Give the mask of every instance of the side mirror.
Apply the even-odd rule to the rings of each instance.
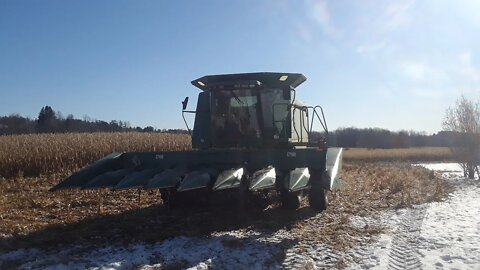
[[[182,109],[185,110],[186,110],[188,103],[189,97],[187,97],[189,96],[185,97],[184,101],[182,103]]]

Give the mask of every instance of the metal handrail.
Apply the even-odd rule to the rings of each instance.
[[[184,113],[194,113],[195,115],[196,111],[182,110],[182,117],[186,126],[190,136],[192,136],[192,133],[190,128],[189,127],[184,115]]]
[[[313,107],[310,106],[309,108],[312,109],[312,118],[310,127],[310,131],[313,132],[313,128],[314,118],[316,117],[320,123],[325,132],[324,140],[326,141],[328,138],[328,129],[327,122],[326,122],[324,114],[323,109],[321,106],[317,105]],[[318,114],[317,109],[320,109],[320,114],[321,112],[322,117],[320,117],[319,112]]]
[[[315,115],[319,121],[327,135],[328,135],[328,129],[324,114],[323,109],[321,106],[317,105],[315,106],[305,106],[308,108],[313,110],[312,115]],[[313,127],[314,119],[312,116],[311,126],[310,130],[313,131]],[[321,119],[317,111],[317,108],[319,108],[322,115],[322,117]]]
[[[323,109],[320,105],[312,106],[302,106],[296,105],[292,103],[284,104],[286,103],[275,103],[271,106],[274,107],[280,105],[287,105],[287,113],[291,114],[292,127],[298,138],[302,141],[303,139],[303,132],[299,132],[296,127],[295,122],[295,113],[298,108],[300,110],[301,118],[301,126],[306,132],[310,137],[313,132],[313,125],[316,118],[324,130],[325,134],[326,134],[325,139],[327,138],[328,134],[328,128]],[[282,123],[284,128],[287,123],[287,119],[281,120],[275,120],[275,111],[276,110],[272,109],[273,115],[272,113],[273,122],[274,124],[278,122]],[[310,110],[312,110],[312,118],[310,123],[304,121],[304,113],[307,113],[307,118]]]

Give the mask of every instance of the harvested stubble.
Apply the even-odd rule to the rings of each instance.
[[[446,196],[446,184],[444,180],[426,169],[419,167],[413,167],[408,164],[379,164],[372,163],[368,164],[347,164],[344,168],[342,189],[332,192],[329,197],[331,204],[323,216],[315,216],[295,225],[295,230],[300,239],[316,242],[331,243],[338,250],[343,250],[358,244],[359,238],[352,235],[367,235],[382,232],[384,228],[371,226],[363,228],[356,228],[351,226],[348,221],[350,215],[358,215],[363,216],[381,209],[393,209],[406,207],[427,202],[440,200]]]
[[[42,174],[50,174],[61,171],[70,170],[75,170],[103,157],[108,154],[113,152],[136,151],[151,151],[184,150],[191,148],[190,137],[186,135],[130,132],[126,133],[81,133],[59,134],[39,134],[4,136],[0,136],[0,177],[8,178],[20,176],[38,176]]]
[[[412,167],[407,164],[346,163],[343,172],[343,188],[330,194],[331,206],[321,216],[305,207],[293,212],[286,212],[274,206],[269,206],[266,211],[251,209],[242,213],[226,208],[189,209],[169,211],[161,206],[158,191],[142,192],[140,199],[136,190],[109,192],[104,190],[47,192],[49,188],[61,181],[75,169],[115,151],[147,151],[182,150],[191,148],[189,136],[181,135],[130,133],[99,133],[93,134],[24,135],[20,136],[0,137],[0,175],[13,177],[9,179],[0,179],[0,251],[24,247],[41,247],[64,243],[92,244],[109,242],[156,241],[180,235],[207,235],[217,231],[237,229],[242,230],[256,229],[271,231],[286,227],[291,229],[294,235],[303,241],[328,243],[336,249],[344,249],[356,244],[353,234],[369,234],[380,232],[381,228],[353,228],[348,221],[351,214],[362,215],[377,209],[402,207],[442,198],[445,194],[444,182],[425,169]],[[99,200],[104,197],[102,211],[98,212]],[[349,150],[345,158],[349,160]],[[31,178],[27,175],[40,175]]]
[[[345,161],[365,161],[369,162],[374,161],[409,161],[413,162],[424,161],[448,161],[453,160],[453,155],[451,151],[448,147],[417,147],[413,148],[382,149],[354,148],[345,149],[343,156]]]
[[[364,166],[356,164],[350,165],[346,164],[343,174],[343,189],[330,194],[331,206],[323,214],[318,215],[306,207],[290,213],[272,205],[265,210],[249,208],[246,212],[231,211],[231,208],[198,208],[167,211],[160,203],[158,191],[144,192],[139,203],[137,190],[129,190],[116,192],[96,191],[74,191],[48,192],[48,188],[59,182],[68,172],[54,174],[50,177],[12,179],[0,181],[0,250],[10,250],[15,248],[37,246],[41,247],[64,243],[76,242],[85,245],[110,242],[156,241],[180,235],[208,235],[217,231],[254,229],[272,231],[287,227],[291,229],[296,238],[319,243],[327,243],[337,249],[345,249],[357,243],[351,235],[378,233],[382,228],[368,228],[360,229],[350,226],[348,217],[353,214],[359,215],[385,208],[396,208],[437,199],[442,197],[443,181],[425,169],[402,165],[368,164]],[[105,196],[103,214],[98,213],[98,196]]]

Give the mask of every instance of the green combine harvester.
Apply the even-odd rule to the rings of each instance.
[[[51,189],[52,191],[75,188],[88,189],[108,188],[112,190],[134,189],[160,189],[163,203],[170,206],[183,205],[185,201],[197,198],[207,201],[217,194],[237,194],[240,201],[252,194],[277,191],[283,207],[290,209],[299,208],[301,196],[308,196],[310,207],[322,211],[328,206],[326,192],[338,186],[342,159],[342,148],[328,148],[327,140],[328,130],[322,108],[318,106],[307,106],[297,99],[295,88],[307,79],[304,75],[296,73],[246,73],[205,76],[190,82],[200,89],[196,111],[187,111],[188,97],[183,101],[182,117],[186,113],[195,113],[193,132],[187,127],[191,133],[193,150],[187,151],[113,153],[82,169]],[[312,132],[315,124],[323,129],[319,132]]]

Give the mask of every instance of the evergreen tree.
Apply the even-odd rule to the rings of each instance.
[[[37,122],[37,131],[43,133],[51,132],[55,132],[56,122],[57,119],[55,111],[49,106],[48,105],[44,107],[43,106],[39,114]]]

